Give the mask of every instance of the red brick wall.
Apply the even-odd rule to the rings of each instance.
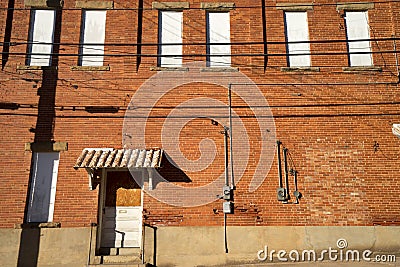
[[[252,158],[235,192],[235,214],[227,216],[229,225],[371,225],[399,220],[400,207],[397,197],[400,192],[400,183],[397,178],[399,162],[398,152],[400,141],[391,132],[391,125],[399,122],[399,100],[396,63],[393,53],[373,54],[374,65],[382,68],[382,72],[345,72],[341,69],[348,65],[347,55],[314,55],[320,52],[346,52],[346,44],[338,43],[311,44],[312,65],[320,68],[320,72],[282,72],[280,67],[286,67],[286,58],[282,56],[269,56],[264,70],[264,44],[232,45],[233,54],[259,54],[253,57],[232,57],[233,65],[257,83],[270,84],[258,86],[270,106],[275,122],[276,136],[289,151],[298,173],[298,185],[303,197],[298,205],[280,203],[277,199],[278,176],[276,157],[263,184],[253,194],[247,191],[256,167],[261,152],[259,133],[254,115],[246,106],[234,110],[241,116],[248,130]],[[157,73],[149,69],[157,65],[157,57],[142,57],[139,65],[136,46],[137,38],[138,18],[137,1],[114,0],[114,10],[107,11],[106,43],[126,43],[126,46],[106,46],[106,54],[125,54],[125,56],[106,56],[104,65],[110,65],[110,71],[72,71],[70,67],[77,64],[78,56],[60,56],[58,64],[54,124],[35,132],[38,116],[39,99],[49,94],[44,90],[51,79],[43,80],[43,71],[17,70],[17,66],[25,64],[25,55],[11,55],[0,75],[0,102],[13,102],[21,105],[18,110],[0,109],[0,122],[2,128],[0,162],[0,227],[10,227],[23,221],[32,152],[24,152],[24,143],[48,139],[68,142],[68,151],[61,152],[55,207],[54,220],[65,226],[85,226],[97,221],[98,189],[89,191],[87,172],[71,168],[84,147],[121,147],[124,113],[134,93],[147,79]],[[188,187],[205,185],[223,172],[224,153],[223,136],[209,120],[197,119],[185,126],[180,135],[180,148],[188,159],[197,159],[200,155],[198,144],[204,138],[213,139],[218,153],[215,160],[205,171],[185,173],[192,182],[179,184]],[[222,200],[198,207],[184,208],[170,206],[145,195],[144,212],[146,222],[167,225],[223,225]],[[165,118],[176,105],[196,97],[207,96],[227,103],[226,88],[196,83],[180,86],[167,94],[156,104],[167,108],[154,110],[147,125],[148,133],[146,140],[147,147],[161,147],[160,131]],[[231,30],[232,42],[262,42],[262,1],[236,1],[237,9],[231,11]],[[331,1],[317,1],[313,10],[308,11],[310,40],[345,40],[344,20]],[[386,38],[398,33],[400,4],[395,2],[375,3],[375,8],[369,11],[371,37]],[[81,11],[74,9],[76,2],[66,0],[62,13],[60,54],[77,54],[78,46],[63,43],[79,43]],[[200,9],[200,3],[213,1],[190,1],[192,10],[184,10],[184,43],[206,43],[205,11]],[[11,42],[23,42],[10,47],[11,53],[25,53],[29,22],[29,10],[24,8],[22,0],[16,0]],[[267,42],[285,42],[283,12],[275,7],[276,1],[266,1]],[[151,10],[151,1],[144,1],[142,43],[157,43],[157,10]],[[120,106],[119,112],[114,114],[92,114],[84,111],[84,106]],[[393,51],[393,41],[373,42],[373,51]],[[4,37],[7,5],[4,0],[0,5],[0,35]],[[184,54],[205,54],[205,45],[184,45]],[[268,53],[285,53],[284,44],[268,44]],[[142,54],[151,55],[157,54],[157,46],[142,46]],[[205,56],[187,57],[183,62],[205,61]],[[233,106],[243,105],[243,101],[234,96]],[[51,116],[51,109],[40,114],[42,119]],[[351,85],[347,83],[361,83],[364,85]],[[293,191],[292,176],[289,183]]]

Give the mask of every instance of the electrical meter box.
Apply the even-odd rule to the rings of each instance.
[[[278,188],[277,191],[277,199],[280,201],[286,201],[287,199],[287,193],[285,188]]]
[[[223,199],[228,201],[231,200],[232,200],[232,190],[229,186],[225,185],[223,188]]]
[[[223,201],[223,211],[225,214],[229,214],[233,213],[233,203],[229,201],[225,201],[224,203]]]

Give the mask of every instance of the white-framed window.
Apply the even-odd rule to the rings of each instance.
[[[230,12],[207,12],[207,52],[208,55],[207,60],[207,65],[210,67],[231,67],[231,56],[230,33]]]
[[[106,10],[83,10],[82,13],[81,38],[81,44],[80,52],[79,65],[84,66],[103,66],[104,54],[105,30],[106,26]]]
[[[370,40],[370,29],[368,19],[368,11],[345,11],[345,17],[346,33],[348,42],[349,62],[349,66],[373,66],[372,54],[370,53],[372,50]],[[354,40],[365,40],[363,41],[352,41]],[[359,54],[352,54],[354,53],[361,53]]]
[[[56,11],[48,9],[49,10],[31,9],[31,20],[29,36],[28,54],[27,61],[27,65],[32,66],[51,66],[51,55],[53,48],[54,31],[55,25]]]
[[[182,66],[182,40],[183,18],[183,12],[179,11],[159,10],[159,50],[158,52],[160,56],[158,59],[158,66],[165,67],[178,67]]]
[[[53,220],[54,207],[56,191],[57,178],[58,174],[59,156],[59,152],[33,152],[33,161],[31,173],[31,178],[30,193],[27,214],[27,222],[52,222]]]
[[[285,30],[287,43],[288,62],[289,67],[307,67],[311,65],[310,49],[309,38],[309,32],[308,25],[307,12],[306,11],[302,12],[285,12]],[[295,43],[289,43],[291,42],[297,42]]]

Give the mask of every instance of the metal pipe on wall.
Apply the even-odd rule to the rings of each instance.
[[[233,154],[233,136],[232,109],[232,97],[231,93],[232,89],[232,85],[230,83],[228,86],[229,114],[229,131],[230,149],[230,155],[231,173],[231,189],[235,189],[234,173]]]
[[[281,148],[281,143],[278,139],[277,144],[277,153],[278,169],[279,184],[279,188],[282,188],[283,187],[282,180],[282,174],[281,157],[281,153],[280,146]]]
[[[227,215],[228,214],[224,213],[224,241],[225,249],[225,253],[228,253],[228,249],[227,234]]]
[[[228,130],[226,126],[222,126],[224,127],[224,133],[223,131],[224,136],[224,140],[225,158],[225,185],[228,186],[229,186],[229,169],[228,152]]]
[[[289,174],[288,167],[287,156],[288,150],[287,148],[283,148],[284,162],[285,181],[286,193],[286,201],[290,199],[289,188],[289,180],[288,178]]]

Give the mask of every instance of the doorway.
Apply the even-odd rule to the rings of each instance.
[[[127,170],[123,171],[106,171],[105,183],[103,183],[105,190],[102,190],[103,195],[100,207],[103,215],[99,217],[102,221],[100,235],[100,248],[107,248],[141,247],[142,225],[142,191],[140,187],[136,182],[131,173]],[[142,171],[138,171],[136,175],[142,175]]]

